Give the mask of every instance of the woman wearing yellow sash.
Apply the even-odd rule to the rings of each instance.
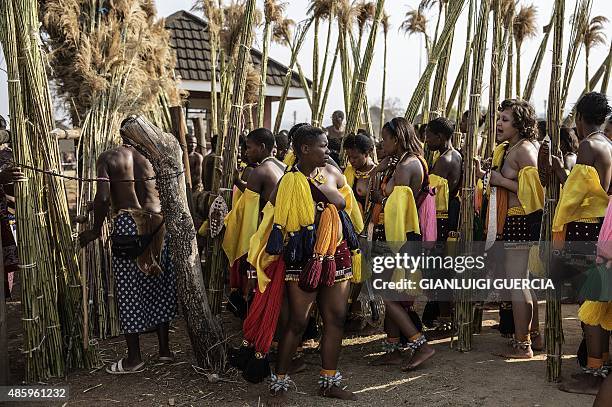
[[[612,111],[605,94],[592,92],[583,96],[576,105],[576,122],[577,136],[581,140],[577,154],[576,164],[568,176],[562,169],[561,158],[555,158],[553,165],[559,179],[565,184],[556,208],[552,226],[553,239],[557,241],[574,242],[571,247],[566,247],[566,251],[572,254],[589,255],[595,254],[595,242],[598,238],[609,201],[608,197],[612,191],[611,183],[612,177],[612,145],[601,129],[607,117]],[[586,352],[586,360],[579,354],[579,360],[583,366],[583,373],[576,376],[574,380],[562,384],[561,390],[574,393],[596,394],[603,379],[609,372],[609,332],[603,326],[599,316],[593,319],[602,303],[594,301],[585,301],[581,306],[578,316],[584,324]],[[561,267],[555,267],[557,273]]]
[[[496,238],[505,242],[531,242],[539,240],[544,194],[537,168],[537,160],[538,150],[533,141],[537,137],[536,116],[533,106],[526,101],[514,99],[509,99],[502,102],[499,108],[499,117],[497,123],[497,143],[506,151],[498,170],[491,170],[490,185],[497,187],[496,199],[497,203],[497,232],[501,231]],[[513,349],[499,353],[501,357],[522,359],[533,358],[532,339],[534,348],[542,349],[537,305],[534,290],[525,289],[510,291],[514,324],[514,338],[510,343]],[[521,279],[528,278],[529,247],[514,245],[505,248],[504,275],[506,279]]]
[[[446,242],[449,237],[456,239],[456,234],[458,227],[460,207],[459,192],[462,170],[462,156],[454,147],[452,143],[452,136],[454,132],[454,124],[449,120],[443,117],[438,117],[428,123],[426,131],[426,141],[429,151],[433,151],[436,156],[429,179],[431,187],[435,189],[437,236],[438,242]],[[435,337],[448,336],[452,330],[452,290],[436,291],[432,292],[423,312],[423,323],[429,327],[435,327]],[[448,273],[443,270],[436,270],[432,277],[452,278],[452,273]],[[443,244],[437,254],[444,255],[447,247]]]
[[[283,176],[270,200],[274,207],[274,224],[271,229],[265,250],[268,255],[281,256],[285,270],[285,290],[290,316],[278,343],[278,356],[275,372],[271,377],[270,396],[266,405],[281,406],[287,403],[286,394],[292,384],[287,373],[293,356],[305,330],[312,305],[316,300],[323,322],[324,329],[320,349],[322,367],[319,378],[320,396],[354,401],[355,395],[341,387],[342,377],[337,368],[344,328],[352,269],[351,251],[358,248],[357,238],[351,219],[359,222],[361,217],[358,211],[354,212],[353,200],[343,175],[333,166],[327,163],[329,153],[327,137],[322,129],[306,125],[297,129],[293,138],[296,161],[292,169]]]
[[[374,230],[374,240],[398,243],[408,241],[422,241],[425,230],[421,230],[417,201],[422,202],[430,192],[426,166],[423,156],[423,151],[412,124],[403,118],[395,118],[385,124],[382,131],[383,148],[387,157],[376,169],[384,173],[380,188],[373,198],[383,204],[383,211]],[[387,337],[383,345],[385,352],[374,364],[401,364],[403,359],[399,350],[402,333],[408,340],[407,345],[412,351],[410,359],[402,365],[402,370],[412,370],[434,355],[435,351],[428,343],[424,335],[420,332],[421,326],[418,316],[411,309],[412,301],[385,301],[385,330]],[[433,208],[433,218],[428,226],[435,228],[435,204]]]
[[[344,173],[348,185],[352,190],[358,204],[360,211],[363,217],[367,203],[373,171],[376,165],[371,156],[374,148],[374,144],[372,140],[368,135],[361,133],[347,135],[344,141],[344,148],[349,164],[345,170]],[[360,274],[355,276],[355,280],[351,287],[351,294],[349,300],[349,314],[347,320],[347,331],[361,330],[363,321],[361,311],[361,306],[358,299],[362,286]],[[361,229],[356,232],[360,233]]]

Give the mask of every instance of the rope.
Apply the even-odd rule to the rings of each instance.
[[[182,174],[184,174],[184,170],[179,171],[179,172],[144,178],[131,179],[127,180],[112,180],[112,181],[108,178],[103,177],[93,178],[85,178],[81,177],[64,175],[54,171],[46,170],[13,161],[12,160],[12,164],[18,167],[28,169],[35,172],[56,177],[84,182],[92,182],[127,183],[131,183],[148,181],[162,179],[169,179],[180,176]]]
[[[46,334],[42,339],[38,346],[35,347],[31,349],[26,351],[22,351],[22,354],[30,354],[36,351],[40,350],[40,349],[42,345],[46,339]]]
[[[35,261],[34,263],[23,265],[18,265],[18,268],[21,269],[32,269],[36,267],[37,265],[37,263]]]

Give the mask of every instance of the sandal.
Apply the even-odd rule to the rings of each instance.
[[[169,363],[173,363],[175,360],[175,353],[173,352],[171,352],[171,356],[159,356],[158,359],[159,362]]]
[[[114,375],[132,374],[139,373],[144,371],[145,362],[144,361],[130,369],[126,370],[123,366],[123,358],[116,362],[112,363],[111,366],[106,368],[106,373]]]

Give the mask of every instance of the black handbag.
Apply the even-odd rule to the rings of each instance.
[[[163,220],[152,233],[147,235],[111,235],[111,243],[112,241],[111,250],[113,255],[121,258],[135,260],[142,254],[151,243],[155,236],[164,224]]]

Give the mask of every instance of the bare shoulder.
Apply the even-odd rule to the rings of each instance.
[[[334,166],[330,164],[326,164],[324,168],[325,175],[334,180],[335,180],[336,184],[338,188],[342,188],[345,184],[344,177],[341,171],[339,170]]]
[[[422,177],[422,165],[420,161],[417,157],[411,157],[404,162],[399,164],[396,169],[394,175],[395,180],[397,185],[410,186],[414,177]]]
[[[578,164],[593,165],[595,161],[599,147],[597,142],[593,139],[586,139],[580,142],[577,154],[578,156],[576,162]]]
[[[533,143],[529,142],[523,142],[516,150],[515,155],[517,163],[519,168],[530,166],[537,166],[538,149]]]

